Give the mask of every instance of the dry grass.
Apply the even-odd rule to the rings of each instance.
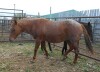
[[[34,63],[30,62],[32,61],[32,59],[34,48],[34,44],[30,42],[19,43],[17,42],[13,43],[9,43],[8,41],[8,43],[4,42],[5,43],[0,43],[0,72],[100,72],[100,62],[97,62],[93,60],[81,56],[81,57],[82,58],[78,59],[78,63],[74,65],[72,62],[73,60],[73,53],[70,53],[68,57],[65,61],[61,61],[62,57],[61,52],[60,50],[62,49],[55,48],[53,49],[53,53],[50,53],[49,51],[49,59],[46,59],[42,51],[40,50],[42,49],[39,49],[36,62]]]

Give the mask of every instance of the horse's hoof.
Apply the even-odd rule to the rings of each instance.
[[[33,60],[30,62],[35,63],[36,61],[36,57],[33,57]]]
[[[73,60],[73,64],[76,64],[78,62],[74,61]]]

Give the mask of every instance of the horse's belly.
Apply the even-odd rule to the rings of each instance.
[[[55,37],[50,37],[46,38],[46,42],[47,41],[51,43],[57,43],[65,41],[67,39],[65,37],[57,36]]]

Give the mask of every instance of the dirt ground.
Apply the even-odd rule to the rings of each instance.
[[[46,59],[45,56],[41,50],[40,48],[37,55],[37,58],[35,62],[33,64],[32,59],[34,51],[34,43],[30,42],[24,42],[22,43],[18,42],[14,43],[4,42],[5,43],[0,43],[0,72],[100,72],[100,62],[98,61],[93,60],[86,57],[80,56],[80,58],[79,58],[77,63],[75,64],[72,63],[74,57],[74,53],[71,52],[68,56],[68,58],[64,61],[62,61],[63,56],[61,54],[61,48],[55,47],[53,49],[53,53],[51,53],[48,49],[49,53],[49,59]],[[96,51],[100,52],[100,45],[93,46],[96,48]],[[89,51],[82,50],[79,51],[82,52],[86,54],[87,56],[88,52]],[[95,54],[96,58],[99,58],[100,60],[100,54]],[[79,46],[84,47],[85,47],[83,43],[82,45]],[[58,45],[60,45],[59,43]]]

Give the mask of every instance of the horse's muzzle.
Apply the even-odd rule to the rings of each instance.
[[[10,43],[11,42],[14,41],[14,38],[9,38]]]

